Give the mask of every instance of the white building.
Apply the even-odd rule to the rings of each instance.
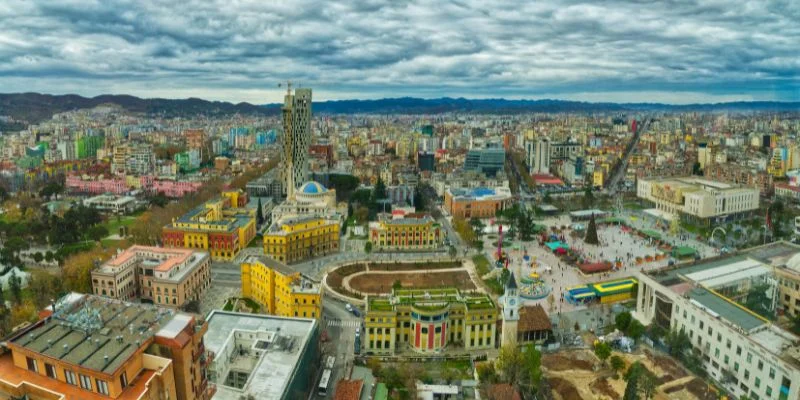
[[[800,338],[735,302],[753,286],[767,284],[767,292],[775,307],[782,290],[773,274],[774,268],[799,251],[797,247],[782,243],[775,243],[729,257],[636,274],[639,281],[635,317],[646,325],[655,324],[667,330],[682,331],[688,335],[694,352],[699,355],[710,378],[737,397],[746,395],[753,399],[800,399]]]
[[[125,214],[133,211],[136,206],[136,198],[129,196],[119,196],[111,194],[104,194],[82,200],[83,201],[83,205],[88,207],[97,209],[97,210],[119,214]]]
[[[709,224],[713,221],[720,222],[749,215],[759,207],[759,192],[757,188],[739,186],[707,180],[700,177],[685,177],[681,178],[651,179],[639,179],[637,189],[637,197],[652,202],[655,206],[655,210],[646,210],[650,213],[669,219],[674,215],[679,215],[683,220],[705,224]]]
[[[533,160],[529,159],[529,164],[531,168],[530,174],[548,174],[550,170],[551,145],[549,139],[545,138],[541,138],[535,144],[534,149]]]

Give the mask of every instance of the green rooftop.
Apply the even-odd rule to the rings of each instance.
[[[696,301],[709,310],[717,314],[722,318],[747,331],[757,328],[765,324],[766,320],[740,306],[705,288],[694,288],[689,293],[690,299]]]
[[[443,288],[439,289],[402,289],[394,290],[391,296],[369,296],[367,297],[369,311],[393,311],[396,306],[412,306],[418,309],[432,311],[444,308],[449,304],[463,304],[469,309],[475,310],[496,308],[495,304],[488,295],[480,293],[461,293],[458,289],[452,288]]]

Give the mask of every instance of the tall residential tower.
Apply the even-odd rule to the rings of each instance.
[[[282,109],[284,133],[283,146],[283,169],[284,189],[287,196],[291,196],[298,185],[302,184],[307,180],[308,172],[308,156],[311,137],[311,121],[312,89],[296,89],[293,95],[289,85]]]

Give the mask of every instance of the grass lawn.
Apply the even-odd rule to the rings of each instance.
[[[487,258],[482,254],[472,256],[472,260],[476,267],[477,272],[480,277],[488,273],[492,270],[491,264]]]
[[[122,240],[112,239],[102,239],[101,242],[102,246],[108,248],[117,246],[121,241]]]
[[[108,230],[110,235],[119,234],[119,228],[123,226],[130,226],[136,221],[137,217],[135,216],[121,216],[118,221],[116,216],[109,216],[107,221],[104,222],[100,225],[103,226]]]
[[[483,280],[483,281],[489,288],[494,294],[500,295],[504,294],[504,285],[496,278],[498,277],[494,277],[487,279]]]
[[[247,247],[250,248],[259,248],[263,246],[263,236],[261,235],[256,235],[256,237],[249,243]]]

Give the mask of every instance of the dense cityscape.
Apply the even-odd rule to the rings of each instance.
[[[796,206],[800,197],[800,115],[796,112],[689,112],[635,111],[530,113],[314,114],[311,89],[287,87],[280,115],[173,118],[130,112],[115,103],[61,113],[2,135],[2,278],[0,392],[15,398],[176,398],[180,399],[301,398],[369,399],[402,398],[621,398],[633,389],[642,398],[797,398],[800,369],[800,291],[800,212]]]
[[[0,1],[0,400],[800,400],[800,19],[800,1],[653,1],[520,0],[183,1],[145,0],[63,1]]]

